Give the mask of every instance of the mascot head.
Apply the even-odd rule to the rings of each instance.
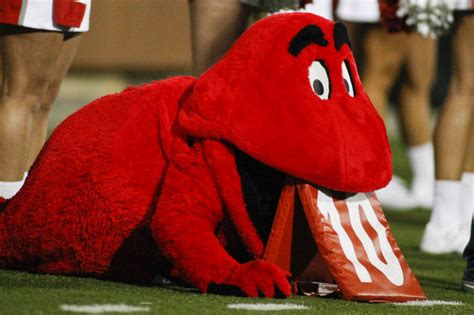
[[[239,38],[223,58],[199,78],[185,101],[179,117],[179,122],[188,135],[196,138],[220,140],[231,144],[251,157],[282,172],[324,187],[340,191],[353,192],[371,191],[385,186],[391,177],[391,155],[383,122],[364,91],[358,75],[345,26],[308,13],[283,13],[268,17],[256,23]]]

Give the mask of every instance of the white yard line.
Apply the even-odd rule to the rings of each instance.
[[[59,306],[62,311],[74,312],[79,313],[84,313],[97,314],[111,312],[121,313],[134,312],[149,312],[150,308],[147,306],[137,306],[122,304],[103,304],[81,305],[72,305],[64,304]]]
[[[400,303],[393,303],[394,305],[403,306],[420,306],[424,307],[431,306],[445,305],[456,306],[461,306],[465,304],[459,301],[452,301],[432,300],[421,300],[419,301],[412,301]]]
[[[230,304],[226,306],[230,309],[250,310],[259,311],[269,311],[292,310],[304,310],[309,309],[307,306],[295,304],[282,304],[260,303],[253,303],[255,304],[247,303],[239,303],[237,304]]]

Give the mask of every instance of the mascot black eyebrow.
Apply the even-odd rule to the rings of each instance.
[[[85,276],[126,281],[149,281],[159,273],[196,287],[206,293],[211,284],[232,286],[253,297],[261,293],[270,298],[275,295],[275,287],[285,295],[291,294],[287,274],[274,264],[260,260],[278,197],[286,175],[334,190],[350,192],[367,192],[383,187],[391,178],[391,156],[383,123],[363,90],[345,32],[341,25],[307,13],[285,13],[271,16],[259,21],[240,37],[224,57],[199,78],[176,77],[129,89],[120,93],[100,98],[71,115],[56,129],[37,159],[23,188],[15,197],[0,204],[0,267],[46,273]]]

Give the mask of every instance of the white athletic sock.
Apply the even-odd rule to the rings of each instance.
[[[417,180],[434,181],[434,153],[433,146],[431,142],[425,144],[416,146],[412,146],[407,149],[409,161],[412,168],[414,181]]]
[[[412,192],[420,206],[429,208],[433,205],[434,189],[434,159],[433,146],[431,142],[422,145],[410,147],[407,150],[410,165],[413,173]]]
[[[462,184],[461,193],[461,213],[463,220],[471,221],[474,216],[474,173],[470,172],[464,172],[461,179],[461,186]]]
[[[435,180],[435,189],[434,204],[430,220],[430,224],[437,227],[458,226],[461,224],[460,207],[461,187],[461,181],[445,180]]]
[[[8,199],[12,197],[20,190],[24,183],[28,175],[28,172],[25,172],[24,175],[23,179],[19,181],[12,181],[4,182],[0,181],[0,197],[2,197],[6,199]]]

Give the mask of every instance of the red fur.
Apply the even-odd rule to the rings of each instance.
[[[291,18],[275,15],[256,23],[249,32],[244,33],[223,58],[197,81],[192,93],[179,114],[179,120],[185,132],[195,137],[225,140],[257,159],[284,172],[320,185],[342,191],[359,192],[372,191],[387,184],[391,177],[391,157],[383,122],[363,90],[350,48],[344,44],[339,52],[334,48],[333,33],[333,23],[311,14],[295,12]],[[326,101],[320,101],[309,86],[308,69],[312,62],[318,59],[323,60],[328,67],[332,88],[332,97]],[[310,44],[296,58],[288,52],[289,43],[298,31],[309,24],[318,25],[324,32],[329,45],[325,47]],[[357,93],[354,99],[347,94],[343,84],[341,66],[343,60],[349,60]]]
[[[32,168],[24,186],[14,198],[0,204],[0,267],[49,273],[90,276],[119,280],[148,281],[158,274],[173,276],[206,292],[211,284],[235,286],[253,298],[261,292],[268,297],[274,296],[276,286],[285,296],[291,293],[284,271],[272,264],[258,260],[240,263],[230,254],[241,242],[255,259],[261,256],[264,246],[248,216],[233,152],[238,149],[267,164],[289,174],[329,188],[350,191],[367,191],[385,186],[391,175],[390,153],[383,124],[362,88],[350,49],[346,44],[338,51],[333,47],[333,23],[310,14],[295,13],[276,15],[259,22],[243,35],[224,58],[200,78],[177,77],[126,90],[121,93],[104,97],[86,106],[65,120],[54,132]],[[325,59],[334,90],[329,100],[321,101],[313,92],[308,81],[308,67],[314,59]],[[296,57],[287,52],[289,43],[299,30],[309,24],[316,24],[323,30],[329,43],[328,47],[308,46]],[[355,99],[348,96],[342,83],[341,63],[346,58],[350,63],[357,92]]]
[[[213,172],[213,177],[218,186],[221,197],[228,210],[230,217],[250,254],[255,258],[263,256],[264,247],[255,230],[246,211],[240,180],[235,162],[235,158],[232,151],[221,142],[213,140],[206,140],[204,143],[205,156],[210,168]]]

